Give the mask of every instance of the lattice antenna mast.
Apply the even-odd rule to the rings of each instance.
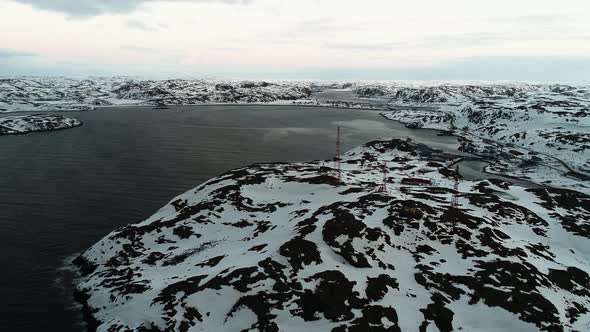
[[[382,163],[382,183],[380,187],[379,188],[379,192],[386,193],[387,193],[387,166],[385,162],[383,165]]]
[[[459,204],[459,167],[457,164],[456,168],[455,173],[454,192],[452,198],[451,206],[454,208],[458,208]]]
[[[335,168],[337,171],[337,178],[341,180],[341,152],[340,133],[340,126],[338,126],[337,129],[337,136],[336,149],[335,164]]]

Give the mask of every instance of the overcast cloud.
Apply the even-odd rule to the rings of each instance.
[[[159,1],[162,2],[216,2],[231,4],[246,4],[252,0],[13,0],[20,3],[32,5],[34,7],[43,10],[47,10],[61,12],[74,17],[89,17],[104,14],[119,14],[130,13],[137,9],[143,3]]]
[[[157,76],[169,75],[180,76],[266,77],[343,77],[347,73],[365,78],[431,77],[438,74],[440,79],[467,73],[462,67],[491,78],[502,72],[519,75],[551,78],[564,77],[562,68],[569,68],[567,77],[575,75],[588,79],[586,72],[575,68],[587,68],[590,61],[590,22],[587,18],[590,7],[589,0],[498,0],[485,2],[469,0],[416,0],[403,2],[386,0],[113,0],[0,0],[0,59],[5,73],[104,73]],[[529,60],[532,66],[524,66]]]

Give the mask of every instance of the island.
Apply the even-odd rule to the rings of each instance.
[[[0,135],[18,135],[41,131],[54,131],[77,127],[82,125],[83,123],[76,119],[56,115],[38,114],[31,115],[26,115],[8,116],[0,117]]]

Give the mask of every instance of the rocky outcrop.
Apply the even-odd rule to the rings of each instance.
[[[590,320],[590,264],[590,245],[586,224],[590,217],[589,196],[565,190],[524,188],[503,181],[459,181],[459,208],[449,207],[456,174],[448,168],[452,160],[432,162],[425,155],[427,148],[404,141],[374,141],[343,155],[341,175],[337,177],[332,162],[258,164],[231,171],[177,197],[147,220],[115,230],[76,259],[84,274],[78,286],[78,299],[83,303],[90,329],[137,331],[260,331],[318,330],[325,331],[485,331],[495,328],[523,331],[557,331],[584,330]],[[430,179],[432,186],[402,185],[402,178]],[[386,190],[380,189],[383,179],[382,165],[387,165]]]

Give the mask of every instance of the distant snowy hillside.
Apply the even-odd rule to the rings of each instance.
[[[483,138],[530,149],[537,152],[555,156],[576,170],[590,174],[590,88],[581,86],[517,84],[445,84],[366,82],[362,83],[221,81],[211,80],[143,80],[117,77],[80,79],[58,78],[17,78],[0,79],[0,112],[29,111],[86,110],[99,106],[120,105],[150,105],[155,106],[218,103],[289,103],[354,108],[382,109],[387,118],[402,122],[411,127],[450,130],[461,136],[471,135],[479,139]]]
[[[82,125],[82,123],[76,119],[59,116],[39,114],[34,115],[14,116],[8,116],[0,117],[0,135],[9,135],[22,134],[39,131],[52,131],[76,127]]]
[[[420,87],[386,86],[358,86],[355,90],[359,96],[368,97],[377,96],[382,99],[384,94],[390,98],[390,104],[397,108],[384,113],[387,118],[400,121],[411,127],[465,131],[458,134],[473,135],[530,149],[560,158],[579,170],[590,172],[590,88],[558,85],[505,84],[507,85],[444,85]],[[404,106],[438,106],[439,110],[433,111],[403,109]]]
[[[258,82],[240,81],[186,80],[163,80],[159,81],[122,78],[95,78],[81,79],[59,78],[6,78],[0,80],[0,112],[28,111],[87,110],[98,106],[121,105],[182,105],[208,103],[264,103],[280,101],[306,99],[312,94],[309,84],[299,83]]]
[[[586,331],[590,320],[590,227],[590,197],[573,191],[544,188],[525,188],[498,181],[459,181],[459,209],[449,207],[456,177],[448,159],[433,161],[436,151],[404,141],[371,142],[342,156],[342,178],[336,177],[332,162],[259,164],[233,170],[177,197],[150,218],[112,232],[75,260],[85,273],[78,287],[78,298],[83,304],[90,330],[107,331],[485,331]],[[387,164],[386,188],[378,190],[383,178],[382,165]]]

